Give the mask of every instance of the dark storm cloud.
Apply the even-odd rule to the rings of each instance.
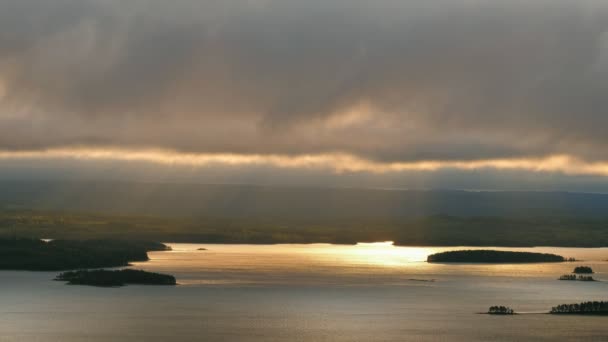
[[[370,159],[397,161],[426,160],[466,160],[567,154],[590,160],[608,160],[608,114],[608,6],[601,1],[536,0],[532,1],[432,0],[418,1],[294,0],[264,1],[21,0],[0,2],[0,148],[13,150],[73,146],[154,147],[206,153],[306,154],[343,152]]]

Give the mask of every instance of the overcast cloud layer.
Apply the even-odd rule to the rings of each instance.
[[[537,0],[526,1],[438,0],[304,0],[201,1],[197,0],[22,0],[0,2],[0,150],[11,151],[72,147],[113,148],[157,148],[192,153],[208,153],[300,155],[342,153],[377,162],[398,162],[538,158],[562,154],[590,162],[608,162],[608,5],[605,1]]]

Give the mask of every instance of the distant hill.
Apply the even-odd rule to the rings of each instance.
[[[0,182],[0,236],[11,237],[70,239],[119,239],[219,243],[311,243],[315,242],[352,244],[357,242],[392,241],[400,245],[467,246],[570,246],[599,247],[608,246],[608,195],[554,192],[479,192],[457,191],[418,191],[247,186],[237,185],[155,184],[119,182],[63,183],[49,182]]]
[[[608,217],[608,195],[559,192],[482,192],[460,191],[423,191],[329,188],[273,187],[238,185],[169,184],[123,182],[98,182],[0,181],[0,209],[24,209],[91,212],[107,214],[141,215],[175,217],[263,218],[320,220],[325,219],[381,219],[385,220],[434,216],[442,215],[460,217],[529,217],[544,216],[587,217],[591,218]]]

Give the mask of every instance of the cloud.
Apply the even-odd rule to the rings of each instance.
[[[379,1],[338,0],[224,1],[19,0],[0,3],[0,149],[7,151],[37,151],[80,148],[141,150],[160,149],[192,154],[304,158],[308,156],[346,155],[369,164],[467,163],[502,160],[547,160],[561,155],[585,165],[608,162],[606,133],[608,100],[608,5],[601,1],[534,0],[530,1],[439,0]]]
[[[55,160],[108,161],[113,162],[120,161],[166,165],[182,167],[206,168],[250,166],[286,169],[301,169],[322,170],[332,173],[367,173],[378,174],[428,171],[433,172],[449,169],[462,171],[481,170],[509,170],[556,173],[568,175],[608,176],[608,162],[587,162],[565,155],[552,156],[543,158],[491,159],[472,161],[459,161],[455,160],[441,161],[385,162],[376,162],[345,154],[321,154],[292,156],[269,154],[223,154],[177,153],[173,151],[146,149],[148,150],[63,148],[40,151],[0,151],[0,160]]]
[[[34,180],[55,181],[78,181],[95,182],[101,180],[136,182],[144,182],[152,186],[157,183],[251,184],[275,186],[338,187],[364,187],[390,189],[438,189],[556,191],[608,192],[608,184],[605,180],[606,164],[602,173],[599,164],[590,164],[558,157],[539,160],[519,160],[519,165],[512,160],[500,161],[487,161],[469,164],[460,162],[461,169],[454,165],[420,164],[402,165],[398,171],[385,169],[386,165],[366,162],[341,164],[351,169],[337,169],[339,162],[357,158],[350,156],[289,156],[189,155],[150,150],[144,151],[139,149],[134,151],[88,150],[77,149],[21,152],[0,152],[0,181],[30,181]]]

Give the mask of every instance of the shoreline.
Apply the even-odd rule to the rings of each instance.
[[[255,246],[297,245],[318,245],[341,246],[356,246],[362,244],[384,244],[391,241],[379,240],[381,241],[360,241],[352,243],[315,242],[288,242],[266,243],[244,242],[211,242],[189,241],[181,241],[160,241],[160,243],[167,244],[185,244],[208,245],[232,245]],[[447,245],[421,244],[400,244],[394,243],[390,246],[397,247],[422,248],[476,248],[498,248],[502,249],[507,248],[523,249],[536,248],[565,248],[588,249],[608,249],[608,245],[604,246],[572,246],[550,245],[465,245],[461,244]]]

